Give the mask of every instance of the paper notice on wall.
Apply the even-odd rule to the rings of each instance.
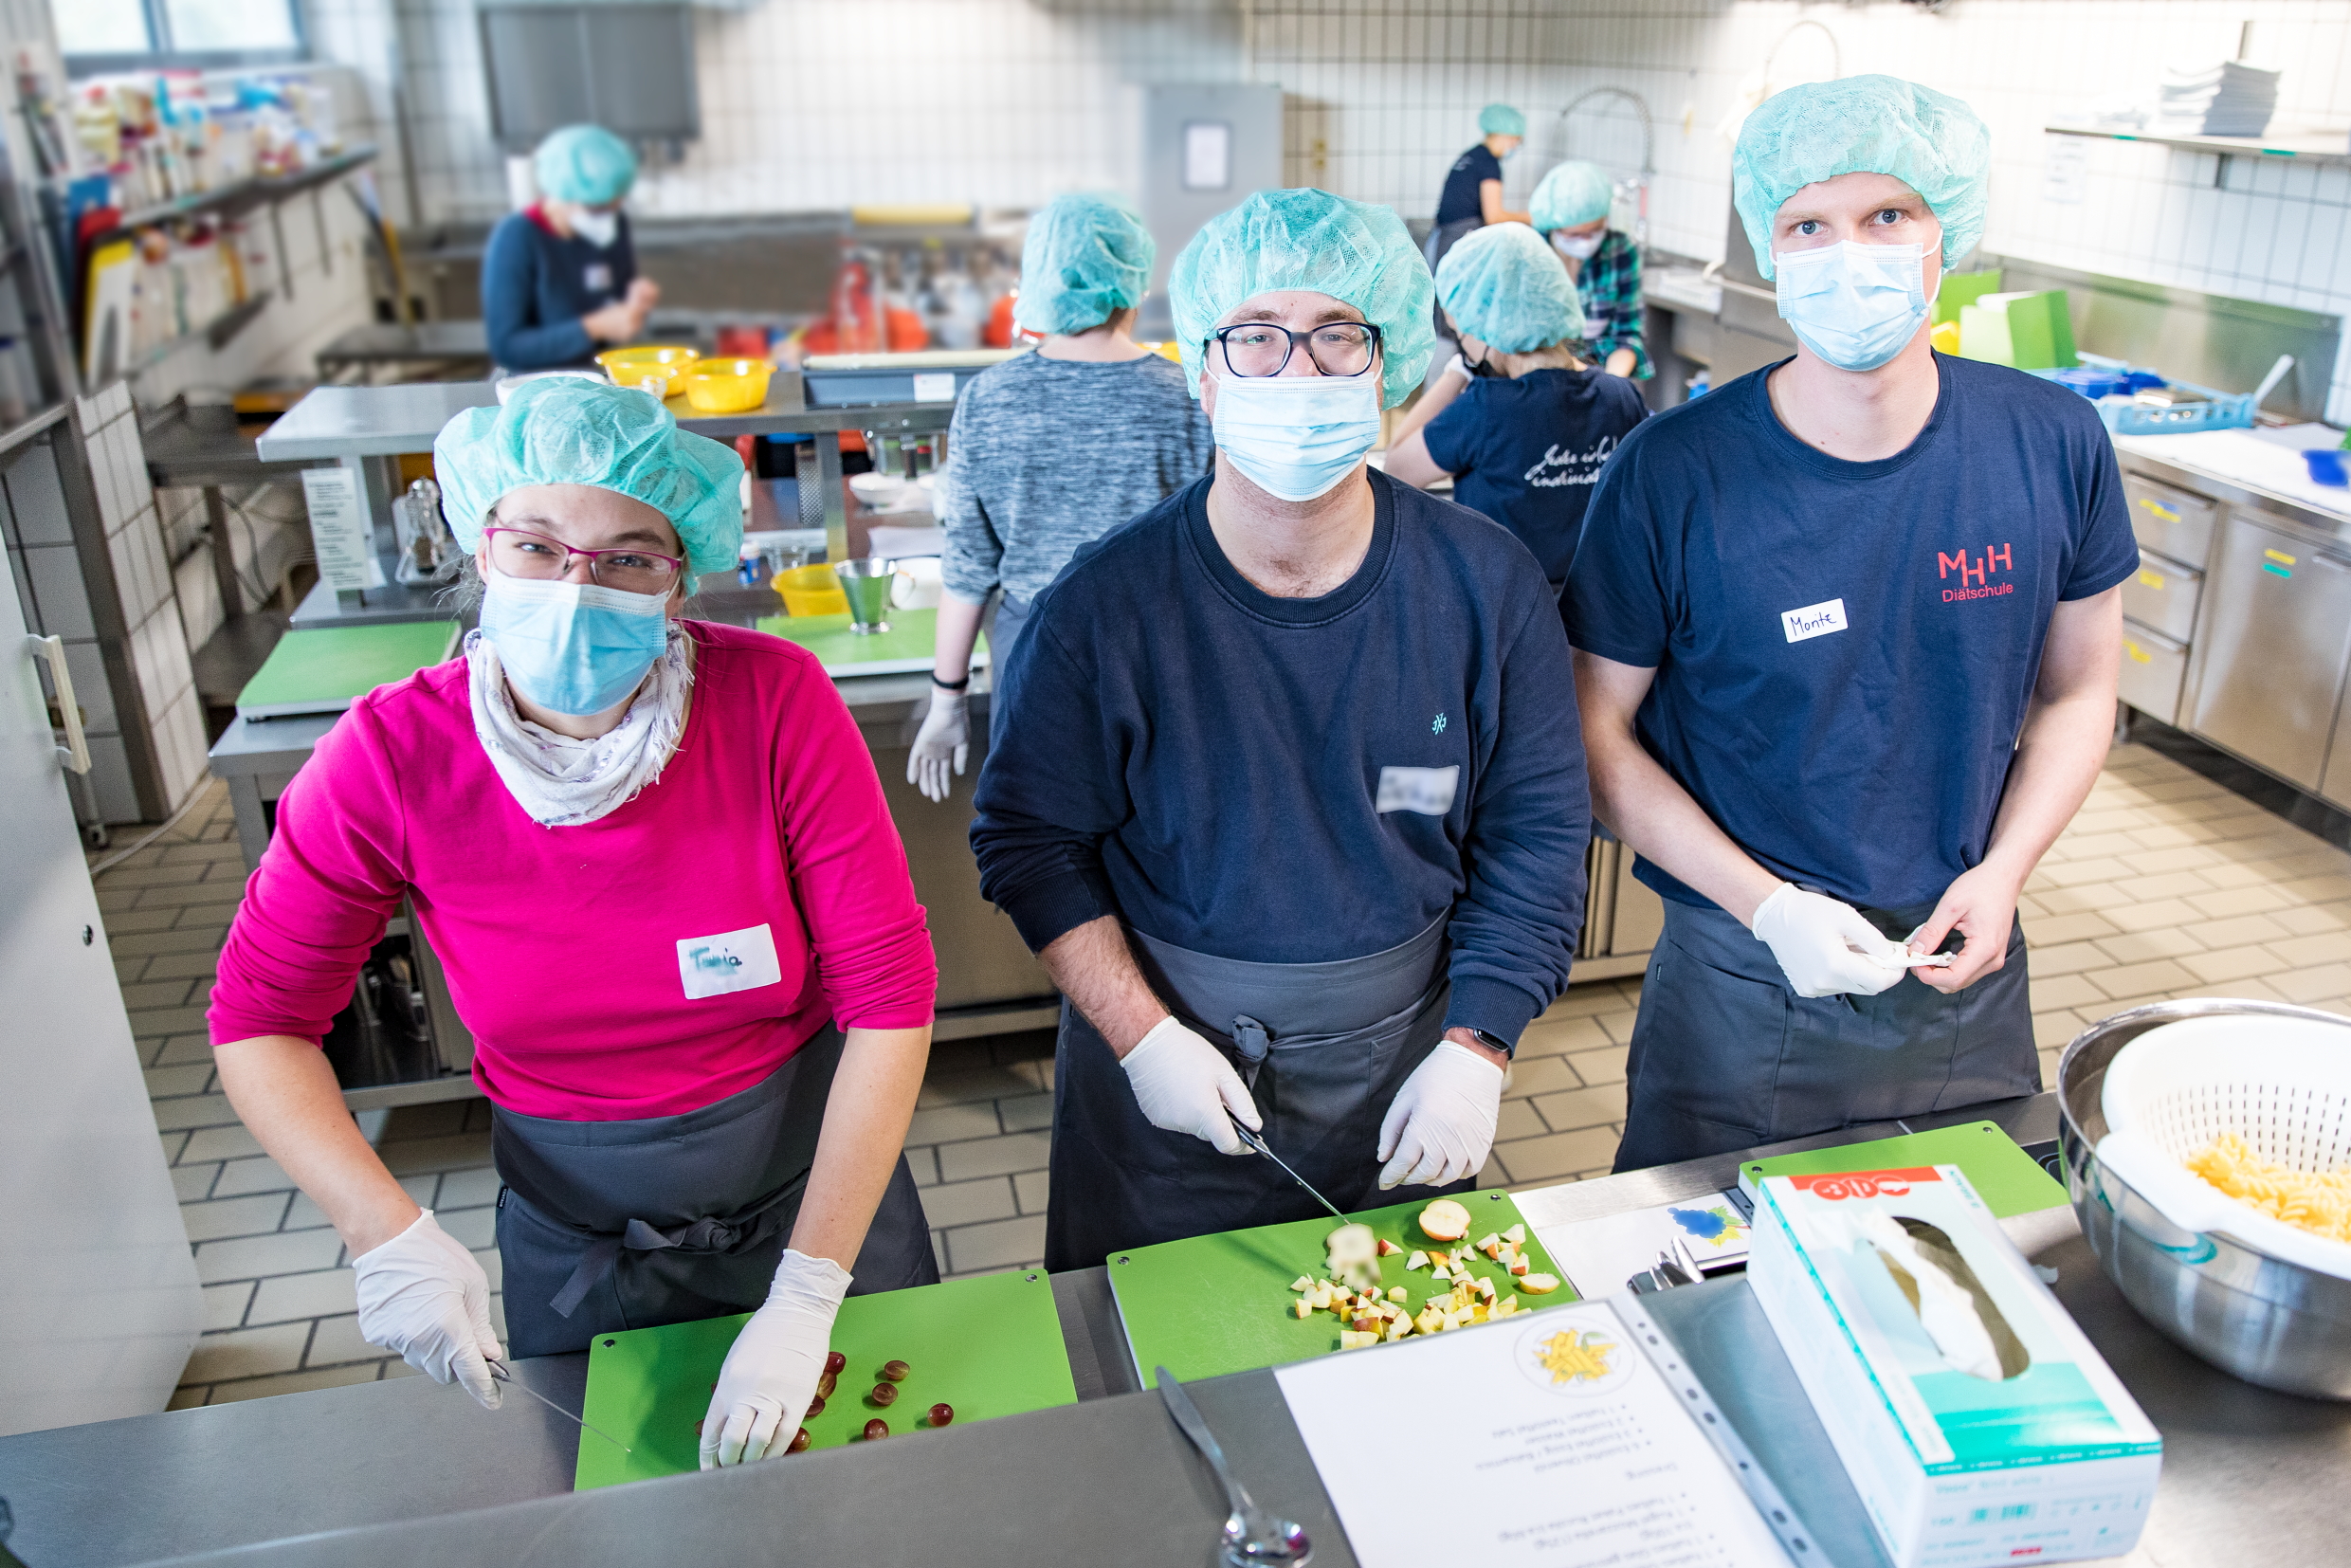
[[[2089,144],[2084,137],[2050,134],[2045,137],[2043,200],[2054,205],[2077,206],[2084,202],[2087,184]]]
[[[1640,1345],[1655,1330],[1635,1308],[1591,1302],[1529,1313],[1486,1325],[1332,1356],[1276,1371],[1287,1406],[1364,1568],[1415,1568],[1452,1559],[1539,1568],[1787,1568],[1792,1560],[1692,1411],[1722,1421],[1702,1390],[1672,1385]],[[1391,1451],[1399,1415],[1412,1431],[1412,1484],[1398,1486],[1394,1467],[1372,1456]]]
[[[301,471],[317,565],[321,581],[337,593],[384,588],[386,579],[374,547],[374,529],[361,498],[357,474],[351,468],[337,466]]]

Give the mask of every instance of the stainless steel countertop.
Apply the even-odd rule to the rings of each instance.
[[[223,1563],[548,1564],[693,1560],[701,1568],[775,1561],[780,1538],[811,1559],[1020,1565],[1067,1556],[1196,1568],[1224,1508],[1213,1483],[1150,1397],[1136,1393],[1102,1269],[1056,1277],[1055,1293],[1082,1403],[881,1446],[569,1496],[577,1430],[524,1398],[493,1414],[418,1377],[0,1439],[0,1482],[20,1522],[14,1547],[36,1568],[147,1561],[178,1552]],[[2242,1385],[2170,1344],[2127,1307],[2105,1278],[2065,1208],[2008,1222],[2029,1255],[2059,1270],[2056,1291],[2165,1435],[2164,1481],[2134,1564],[2177,1568],[2315,1563],[2341,1557],[2335,1500],[2351,1479],[2351,1405],[2305,1401]],[[1881,1561],[1832,1450],[1743,1281],[1728,1279],[1644,1298],[1840,1568],[1872,1568]],[[1354,1562],[1270,1374],[1257,1371],[1196,1385],[1198,1402],[1265,1503],[1303,1522],[1331,1568]],[[1521,1194],[1521,1205],[1557,1224],[1697,1194],[1728,1183],[1747,1153]],[[1910,1121],[1910,1130],[1988,1118],[2031,1143],[2054,1130],[2051,1095]],[[518,1362],[522,1377],[561,1402],[578,1399],[584,1358]],[[1876,1123],[1805,1141],[1830,1144],[1904,1130]]]
[[[323,461],[429,451],[438,430],[464,409],[496,404],[495,385],[486,381],[407,383],[376,387],[321,386],[312,390],[258,439],[257,451],[264,461]],[[767,402],[761,409],[739,414],[707,415],[695,412],[680,398],[669,404],[683,428],[726,441],[743,434],[809,433],[844,430],[920,431],[946,429],[955,407],[950,403],[895,404],[866,407],[808,409],[798,373],[779,370],[771,380]]]

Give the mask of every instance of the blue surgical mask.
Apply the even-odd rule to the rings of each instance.
[[[1282,501],[1303,501],[1328,493],[1362,462],[1380,434],[1379,375],[1376,368],[1357,376],[1295,375],[1219,378],[1212,425],[1214,442],[1248,479]]]
[[[618,211],[584,209],[574,210],[570,217],[570,227],[574,235],[601,249],[610,248],[618,236]]]
[[[1890,361],[1914,337],[1929,312],[1922,279],[1922,245],[1870,245],[1844,242],[1817,248],[1774,254],[1778,309],[1803,344],[1829,364],[1852,372],[1871,371]]]
[[[504,673],[524,696],[551,712],[572,716],[596,715],[614,706],[633,691],[666,647],[668,596],[629,593],[592,584],[511,577],[493,569],[486,574],[480,621],[483,636],[493,645]]]

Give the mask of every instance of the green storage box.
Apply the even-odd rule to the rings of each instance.
[[[1961,356],[2029,370],[2074,368],[2080,363],[2073,342],[2067,294],[2062,289],[2033,293],[1992,293],[1960,307]]]
[[[1980,271],[1948,273],[1941,281],[1937,296],[1930,307],[1930,323],[1958,323],[1961,307],[1999,290],[2003,275],[1999,268]]]

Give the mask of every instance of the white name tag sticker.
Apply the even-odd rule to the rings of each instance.
[[[677,944],[679,965],[685,996],[692,1000],[747,991],[781,983],[780,965],[770,924],[764,924],[708,937],[680,939]]]
[[[585,289],[593,293],[609,293],[612,287],[612,277],[610,264],[599,262],[590,264],[583,268],[582,281]]]
[[[931,373],[917,373],[912,376],[915,402],[955,402],[957,397],[955,373],[951,371]]]
[[[1786,641],[1791,644],[1848,629],[1848,622],[1842,597],[1785,611],[1781,615]]]
[[[1376,803],[1378,814],[1400,811],[1441,816],[1449,811],[1457,791],[1460,770],[1459,764],[1439,768],[1407,767],[1382,767],[1379,776]]]

